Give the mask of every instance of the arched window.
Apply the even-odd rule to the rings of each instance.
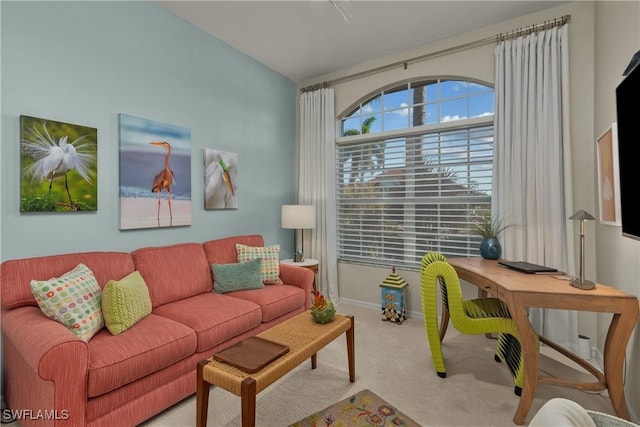
[[[422,257],[428,251],[436,250],[450,256],[477,256],[480,237],[473,232],[473,225],[480,215],[490,212],[492,176],[494,93],[492,87],[462,79],[422,79],[397,85],[369,95],[339,118],[341,136],[337,140],[337,178],[338,260],[377,265],[417,268]]]

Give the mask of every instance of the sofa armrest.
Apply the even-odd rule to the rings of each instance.
[[[290,264],[280,263],[280,277],[283,283],[294,286],[296,286],[304,290],[305,294],[310,296],[313,289],[313,285],[315,274],[313,271],[307,268]],[[305,301],[305,309],[309,309],[311,305],[311,298],[307,298]]]
[[[87,344],[75,336],[63,325],[44,316],[38,307],[28,306],[2,312],[3,354],[3,368],[7,389],[3,391],[11,409],[56,410],[60,417],[55,423],[56,426],[75,425],[84,425],[87,396],[87,384],[89,359]]]

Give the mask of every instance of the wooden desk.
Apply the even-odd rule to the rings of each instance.
[[[623,370],[626,347],[631,334],[638,320],[640,309],[638,298],[617,289],[599,284],[593,290],[582,290],[571,286],[567,280],[558,279],[550,275],[532,275],[518,272],[499,265],[496,261],[479,258],[451,258],[447,259],[457,272],[460,278],[478,287],[481,293],[488,293],[500,299],[506,303],[521,335],[524,358],[524,384],[518,407],[513,420],[515,424],[522,425],[532,404],[538,382],[542,382],[585,390],[595,391],[607,389],[612,405],[619,417],[630,420],[630,414],[625,400]],[[543,337],[540,340],[573,359],[589,370],[599,380],[594,383],[577,382],[540,375],[538,371],[538,352],[535,342],[536,332],[529,321],[526,307],[537,307],[611,313],[613,314],[604,346],[604,376],[583,359]]]

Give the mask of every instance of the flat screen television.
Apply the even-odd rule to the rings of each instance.
[[[622,232],[624,236],[640,240],[640,210],[637,206],[640,201],[640,64],[629,70],[637,59],[637,53],[627,70],[628,74],[616,89],[617,131],[618,139],[620,198]]]

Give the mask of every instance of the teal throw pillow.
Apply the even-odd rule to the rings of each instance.
[[[264,288],[261,271],[262,265],[262,261],[259,257],[250,261],[233,264],[211,264],[214,282],[213,288],[216,293],[223,293],[242,290]]]

